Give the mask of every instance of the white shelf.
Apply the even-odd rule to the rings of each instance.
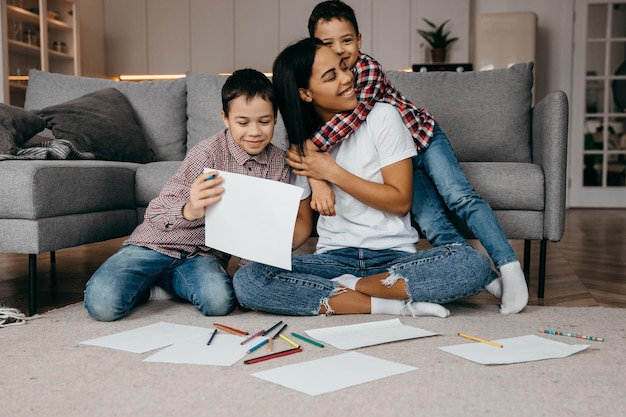
[[[0,14],[7,25],[6,35],[9,39],[2,38],[0,44],[4,58],[8,61],[4,63],[2,86],[4,101],[6,102],[18,100],[18,104],[22,104],[26,82],[17,84],[6,79],[7,75],[14,75],[19,74],[26,75],[31,68],[36,68],[45,71],[74,75],[80,75],[79,38],[77,31],[77,9],[74,0],[41,0],[25,2],[24,8],[6,4],[6,0],[0,0],[0,3],[4,9]],[[25,30],[32,30],[36,39],[36,44],[25,42]],[[63,51],[53,49],[53,44],[63,44]],[[32,7],[36,12],[25,10]],[[47,17],[42,19],[40,15]]]

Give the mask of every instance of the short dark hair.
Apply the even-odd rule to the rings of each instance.
[[[359,35],[358,23],[353,9],[341,0],[328,0],[317,4],[311,13],[308,23],[308,29],[310,37],[314,37],[314,34],[316,26],[319,21],[329,21],[333,19],[344,20],[348,21],[353,26],[356,35]]]
[[[313,110],[313,105],[300,99],[299,88],[308,88],[312,73],[312,69],[316,53],[319,48],[325,47],[321,40],[314,38],[305,38],[285,48],[276,58],[273,65],[273,82],[279,109],[285,126],[289,142],[298,146],[300,150],[304,151],[304,143],[321,125],[320,121]]]
[[[236,70],[233,74],[228,77],[223,86],[221,91],[222,101],[222,109],[225,115],[228,116],[230,103],[238,97],[243,96],[249,101],[257,96],[271,103],[273,108],[274,117],[276,117],[278,109],[273,87],[271,81],[262,73],[254,69],[247,68]]]

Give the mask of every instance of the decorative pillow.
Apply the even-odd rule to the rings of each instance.
[[[22,144],[38,133],[45,129],[46,125],[45,120],[31,112],[18,107],[0,103],[0,154],[7,154],[11,153],[11,149],[22,147]]]
[[[154,161],[155,157],[153,152],[148,145],[134,110],[122,92],[114,88],[105,88],[60,104],[33,111],[33,113],[45,119],[46,127],[51,130],[55,138],[68,140],[80,151],[93,153],[97,159],[144,163]]]

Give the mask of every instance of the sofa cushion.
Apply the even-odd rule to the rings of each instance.
[[[0,219],[39,219],[58,216],[123,209],[134,209],[135,203],[134,199],[135,171],[140,164],[124,162],[102,161],[72,161],[68,160],[58,161],[9,161],[0,162],[0,177],[3,181],[2,191],[6,198],[0,199]]]
[[[543,211],[545,207],[544,173],[541,166],[530,163],[518,163],[504,162],[482,163],[467,162],[461,164],[463,170],[479,195],[495,210],[518,210]]]
[[[29,73],[29,81],[26,93],[25,108],[31,110],[37,110],[71,100],[92,92],[106,88],[113,87],[121,91],[128,100],[136,113],[149,146],[154,152],[157,160],[182,160],[186,152],[186,92],[184,79],[137,82],[128,82],[51,73],[31,69]]]
[[[417,106],[425,108],[430,111],[451,140],[459,161],[476,162],[531,162],[530,140],[531,136],[531,105],[532,101],[533,63],[514,65],[507,69],[499,69],[488,71],[464,72],[419,72],[411,73],[395,71],[386,72],[390,80],[402,94]]]
[[[221,95],[221,89],[228,76],[224,75],[201,74],[199,73],[189,72],[186,75],[187,91],[187,120],[188,139],[187,141],[189,149],[204,140],[225,128],[221,115],[222,106]],[[287,145],[286,133],[282,119],[279,114],[274,133],[272,143],[278,146],[282,149],[286,149]]]
[[[25,142],[45,128],[45,120],[34,114],[21,108],[5,104],[0,103],[0,154],[9,154],[12,148],[16,148],[22,147]]]
[[[140,166],[137,170],[135,180],[135,202],[138,207],[147,207],[151,200],[157,197],[168,179],[174,175],[182,162],[176,161],[161,161]]]
[[[94,153],[95,159],[144,163],[154,161],[154,154],[148,146],[132,106],[120,91],[112,87],[96,91],[66,102],[33,112],[45,119],[48,127],[57,139],[64,139],[73,143],[79,151]]]

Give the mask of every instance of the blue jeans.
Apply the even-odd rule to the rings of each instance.
[[[234,289],[240,304],[247,308],[282,315],[307,316],[318,315],[321,305],[336,293],[339,285],[330,279],[343,274],[364,277],[386,272],[406,280],[409,300],[444,303],[480,293],[487,284],[496,278],[487,257],[467,244],[453,244],[411,253],[389,250],[378,251],[354,248],[345,248],[318,254],[307,254],[295,255],[292,259],[292,271],[256,263],[248,264],[237,271],[233,279]]]
[[[100,321],[112,321],[126,316],[133,307],[147,300],[149,288],[157,282],[170,292],[191,302],[202,314],[212,316],[226,315],[236,307],[232,279],[218,261],[212,257],[200,256],[179,259],[173,258],[150,249],[133,245],[128,245],[123,247],[100,266],[87,283],[84,295],[84,305],[91,317]]]
[[[482,244],[498,269],[503,265],[518,260],[489,204],[476,193],[463,172],[448,138],[437,124],[429,148],[414,157],[414,188],[411,214],[424,235],[433,246],[437,246],[466,241],[447,216],[445,206],[464,221],[475,236]]]

